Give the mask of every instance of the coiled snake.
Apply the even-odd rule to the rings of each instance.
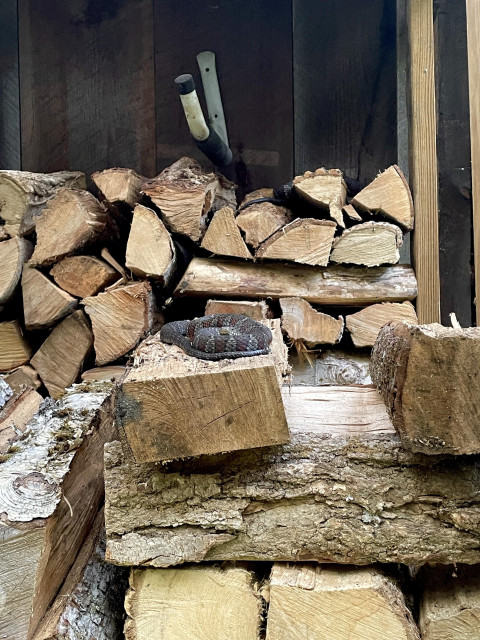
[[[181,347],[187,354],[201,359],[214,361],[222,359],[229,359],[254,356],[268,353],[272,337],[270,329],[262,324],[244,315],[236,314],[216,314],[191,320],[169,322],[163,326],[160,332],[160,339],[164,342]]]

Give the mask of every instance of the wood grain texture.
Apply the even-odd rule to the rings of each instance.
[[[410,165],[409,171],[415,207],[415,231],[413,247],[414,262],[419,288],[417,300],[417,312],[420,323],[440,322],[439,226],[438,213],[438,186],[436,140],[436,112],[433,17],[433,0],[408,0],[408,22],[410,53]]]
[[[397,322],[404,320],[413,324],[419,322],[414,307],[408,300],[402,303],[380,303],[369,306],[354,314],[347,315],[345,318],[346,328],[350,332],[353,342],[356,347],[372,347],[374,344],[379,332],[384,325],[390,322]]]
[[[326,266],[328,263],[336,226],[335,222],[328,220],[319,220],[312,218],[298,218],[280,229],[261,244],[255,255],[259,258],[263,258],[283,260],[288,260],[293,262],[315,266]]]
[[[19,0],[3,0],[0,4],[0,138],[2,142],[0,149],[0,169],[21,169],[21,164],[20,97],[19,61],[18,56],[19,43],[17,6]]]
[[[19,322],[15,321],[0,322],[0,372],[7,372],[29,362],[31,353],[31,348],[24,338]]]

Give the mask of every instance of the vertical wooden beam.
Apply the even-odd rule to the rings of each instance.
[[[480,52],[479,48],[480,26],[480,5],[478,0],[466,0],[467,24],[468,59],[469,91],[471,148],[472,176],[473,221],[474,239],[475,283],[476,308],[476,324],[480,327],[480,173]]]
[[[436,114],[435,91],[433,14],[433,0],[408,0],[408,21],[410,52],[410,179],[412,184],[416,215],[413,248],[414,262],[418,283],[417,313],[420,323],[440,322],[439,234],[438,209],[438,187],[436,141]]]
[[[0,146],[0,169],[20,169],[21,163],[20,117],[19,78],[18,43],[18,31],[17,0],[1,0],[0,5]]]

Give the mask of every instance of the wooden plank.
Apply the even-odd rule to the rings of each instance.
[[[480,168],[480,54],[478,48],[478,43],[480,35],[480,5],[473,0],[466,0],[467,24],[468,50],[469,93],[472,175],[473,215],[474,241],[475,273],[476,319],[477,326],[480,326],[480,178],[479,174]]]
[[[409,0],[408,9],[408,19],[410,54],[410,175],[415,206],[415,234],[413,246],[414,262],[418,283],[417,313],[420,323],[440,322],[440,293],[437,165],[436,144],[436,117],[433,12],[433,0]]]
[[[38,171],[52,171],[73,167],[89,173],[114,166],[127,166],[148,177],[155,173],[155,140],[153,46],[153,9],[151,0],[145,0],[93,3],[88,0],[53,0],[47,3],[26,0],[19,6],[22,122],[22,168]]]
[[[3,0],[0,4],[0,138],[1,142],[0,149],[0,169],[21,169],[21,164],[20,113],[19,78],[17,0]]]

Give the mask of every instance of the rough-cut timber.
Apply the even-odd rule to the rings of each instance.
[[[313,269],[307,266],[293,265],[237,263],[226,261],[201,258],[193,258],[175,291],[175,295],[191,295],[209,297],[221,296],[260,299],[290,297],[301,297],[312,303],[330,305],[362,306],[376,302],[412,300],[416,297],[417,285],[413,269],[405,265],[364,269],[356,267],[344,267],[332,266],[325,269]]]
[[[243,239],[239,228],[235,220],[235,215],[234,211],[231,207],[225,206],[215,212],[201,243],[201,247],[216,255],[223,255],[249,259],[253,258]]]
[[[15,321],[0,322],[0,372],[7,372],[29,362],[31,353],[31,348],[24,338],[19,323]]]
[[[321,168],[314,172],[308,171],[302,176],[297,176],[293,181],[294,188],[298,194],[314,205],[327,210],[331,218],[341,227],[345,227],[342,211],[343,207],[346,203],[347,188],[341,171],[337,169],[332,169],[328,170]]]
[[[328,263],[336,226],[336,222],[311,218],[299,218],[280,229],[260,246],[256,253],[256,258],[264,258],[284,260],[288,260],[299,263],[316,266],[326,266]]]
[[[38,389],[41,385],[37,372],[31,367],[27,365],[23,365],[3,377],[6,383],[11,387],[12,391],[21,391],[27,388]]]
[[[262,602],[255,584],[255,574],[243,568],[230,566],[223,568],[211,566],[175,569],[133,569],[130,578],[130,586],[125,603],[127,618],[125,633],[126,640],[230,640],[259,640],[262,615]]]
[[[135,347],[151,328],[154,320],[154,302],[150,284],[146,281],[131,284],[124,287],[120,287],[93,297],[88,297],[83,300],[85,311],[89,315],[92,325],[97,365],[104,365],[117,359]]]
[[[28,423],[37,412],[42,401],[43,397],[33,389],[27,387],[25,390],[17,392],[9,399],[0,411],[0,462],[2,461],[1,454],[7,454],[11,447],[18,439],[22,437],[26,429]]]
[[[414,211],[412,198],[408,184],[400,168],[396,165],[393,165],[385,171],[377,176],[377,178],[354,197],[352,201],[352,205],[362,211],[381,214],[399,225],[406,230],[412,229],[414,225]]]
[[[413,306],[410,302],[406,301],[402,303],[380,303],[369,306],[356,313],[345,316],[346,329],[350,332],[353,343],[357,347],[373,347],[381,328],[387,323],[404,321],[414,324],[418,323],[417,315]]]
[[[25,438],[16,443],[15,450],[0,468],[0,574],[2,578],[0,590],[3,611],[15,613],[0,616],[0,635],[11,640],[24,640],[30,637],[63,583],[96,516],[103,496],[102,457],[104,443],[112,438],[114,431],[110,405],[111,384],[102,383],[98,386],[72,388],[57,405],[51,399],[44,402],[39,412],[28,425]]]
[[[107,220],[107,212],[104,206],[89,192],[69,189],[60,189],[54,197],[48,203],[36,223],[37,242],[30,263],[34,266],[45,266],[50,265],[69,255],[81,252],[99,238],[104,231]]]
[[[269,604],[267,621],[266,640],[323,640],[327,638],[339,640],[420,640],[419,633],[401,591],[395,582],[375,568],[330,567],[306,564],[275,564],[270,575],[268,591]]]
[[[36,369],[52,398],[57,398],[72,384],[78,380],[81,371],[85,360],[93,346],[93,334],[83,310],[77,310],[55,327],[32,358],[31,363]]]
[[[265,320],[272,317],[272,313],[269,307],[265,301],[254,301],[220,300],[208,300],[206,304],[205,315],[220,314],[242,314],[258,321]]]
[[[9,301],[16,289],[21,277],[23,265],[30,257],[33,251],[33,245],[28,241],[23,238],[15,237],[0,243],[0,304],[4,304]]]
[[[176,254],[175,247],[169,232],[159,217],[153,210],[142,205],[137,205],[134,210],[133,217],[126,250],[126,259],[125,266],[139,277],[151,277],[159,280],[165,284],[169,282],[174,272],[176,264]]]
[[[111,381],[119,380],[125,374],[126,370],[126,366],[114,365],[110,365],[112,366],[96,367],[83,372],[80,378],[84,381],[100,381],[104,380]]]
[[[141,345],[136,352],[134,364],[122,381],[118,393],[115,407],[117,423],[123,430],[136,462],[150,462],[288,443],[289,436],[275,364],[274,347],[271,354],[234,360],[204,361],[185,354],[178,346],[161,343],[158,333]],[[282,368],[286,369],[286,358],[282,340]],[[275,342],[281,342],[281,337],[277,322]]]
[[[480,636],[480,572],[478,566],[455,565],[457,566],[440,566],[424,567],[417,578],[421,592],[419,624],[423,640],[477,640]]]
[[[85,255],[67,257],[59,262],[51,269],[50,274],[60,288],[74,296],[82,298],[95,295],[119,279],[119,275],[117,271],[105,262],[97,257]]]
[[[71,189],[86,189],[85,174],[78,172],[70,172],[64,171],[50,174],[34,173],[23,171],[0,171],[0,216],[5,222],[5,230],[10,236],[28,234],[34,229],[37,217],[40,215],[46,204],[56,193],[60,188],[67,187]]]
[[[22,280],[22,290],[25,326],[29,330],[42,329],[50,327],[72,312],[78,304],[78,300],[67,293],[57,286],[48,278],[42,273],[32,267],[27,266],[23,269]]]
[[[333,243],[330,259],[332,262],[348,264],[363,265],[370,267],[379,266],[385,264],[396,264],[400,257],[399,248],[403,242],[402,234],[398,226],[389,223],[369,221],[352,227],[344,231]]]
[[[301,352],[297,355],[289,354],[289,363],[292,367],[291,376],[292,384],[308,386],[335,385],[372,385],[369,369],[370,363],[370,356],[353,352],[346,352],[335,349],[324,351],[320,354],[309,354],[309,359]]]
[[[336,344],[341,340],[343,333],[344,325],[344,321],[341,316],[337,319],[327,314],[316,311],[307,301],[301,298],[281,298],[279,302],[282,310],[282,328],[289,338],[294,342],[299,341],[309,347],[313,347],[319,344]]]
[[[141,196],[141,188],[144,183],[146,178],[137,174],[133,169],[123,168],[113,168],[91,174],[92,179],[106,200],[111,203],[123,203],[133,208],[138,202]]]
[[[405,447],[411,450],[431,454],[471,454],[480,452],[480,433],[478,427],[480,419],[480,327],[467,329],[443,327],[436,323],[429,325],[412,325],[405,322],[387,324],[379,334],[372,353],[372,379],[380,391],[390,411],[392,419]]]
[[[212,206],[219,183],[217,177],[212,173],[205,173],[197,162],[190,158],[182,158],[166,169],[165,169],[156,177],[144,183],[142,187],[142,192],[149,197],[156,206],[160,208],[164,222],[171,231],[185,235],[196,241],[200,240],[206,230],[206,217]]]
[[[292,221],[292,214],[290,210],[285,207],[280,206],[267,202],[263,202],[251,205],[243,210],[237,215],[236,220],[237,224],[245,234],[246,243],[257,249],[259,245],[279,229]],[[253,199],[268,197],[273,197],[273,189],[259,189],[246,195],[242,205]]]

